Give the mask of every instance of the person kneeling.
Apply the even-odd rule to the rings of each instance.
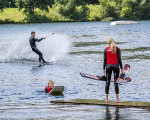
[[[44,91],[46,92],[44,93],[49,93],[54,87],[54,82],[50,80],[49,79],[48,86],[46,86]]]

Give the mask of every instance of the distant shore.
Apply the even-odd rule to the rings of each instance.
[[[36,14],[30,18],[27,17],[23,12],[24,11],[19,11],[18,8],[5,8],[3,12],[0,13],[0,24],[19,24],[36,23],[46,23],[63,22],[73,22],[77,20],[74,20],[67,18],[63,16],[57,12],[58,10],[57,6],[56,8],[49,8],[49,12],[42,11],[38,9],[36,9]],[[114,20],[113,18],[109,17],[102,19],[100,14],[99,11],[99,5],[88,5],[89,11],[89,16],[85,17],[87,18],[82,21],[110,21]]]

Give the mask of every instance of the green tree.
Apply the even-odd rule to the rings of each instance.
[[[7,6],[8,2],[8,0],[0,0],[0,11],[2,12],[5,7]]]
[[[150,0],[136,0],[136,4],[135,7],[136,5],[135,12],[136,10],[135,14],[136,18],[141,19],[148,19],[146,20],[150,19]]]
[[[19,10],[24,9],[24,11],[25,13],[30,15],[34,15],[36,7],[37,8],[38,8],[42,10],[44,10],[48,12],[49,11],[48,7],[50,6],[51,8],[53,3],[54,5],[54,0],[16,0],[17,5],[19,8]]]
[[[118,0],[99,0],[100,5],[102,6],[102,11],[101,9],[100,14],[102,14],[102,19],[109,18],[114,19],[118,19],[119,9],[119,4],[121,4],[116,1]]]
[[[150,0],[123,0],[122,5],[121,4],[122,8],[121,12],[120,14],[121,18],[126,19],[141,19],[139,20],[144,19],[150,19]]]
[[[4,7],[4,0],[0,0],[0,11],[3,11]]]
[[[60,4],[57,5],[59,5],[59,9],[58,12],[62,15],[70,19],[74,20],[78,20],[87,16],[88,16],[88,7],[86,6],[86,2],[83,1],[85,0],[57,0],[55,1]]]
[[[86,3],[91,4],[98,4],[99,2],[99,0],[84,0]]]
[[[15,7],[16,7],[15,2],[15,0],[5,0],[6,2],[6,6],[7,8],[12,7],[10,8]]]
[[[122,8],[121,13],[120,14],[121,18],[126,19],[134,19],[135,17],[135,11],[136,13],[135,8],[135,4],[133,0],[123,0],[122,5],[121,4]]]

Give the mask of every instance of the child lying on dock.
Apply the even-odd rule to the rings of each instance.
[[[44,93],[49,93],[54,87],[54,82],[50,80],[48,82],[48,86],[46,86],[44,91],[46,92]]]

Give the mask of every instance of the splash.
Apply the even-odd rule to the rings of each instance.
[[[68,51],[69,49],[70,44],[69,37],[65,35],[60,35],[56,34],[54,35],[53,35],[44,40],[43,41],[40,45],[39,43],[39,48],[43,53],[43,54],[48,61],[54,61],[64,58],[64,57]]]
[[[4,62],[21,61],[38,61],[38,55],[33,52],[30,47],[29,42],[29,34],[25,33],[21,35],[17,34],[11,34],[11,35],[1,39],[0,42],[0,62]],[[42,52],[44,57],[46,60],[47,61],[56,61],[60,59],[64,58],[64,57],[67,53],[69,49],[70,43],[68,36],[65,35],[55,34],[45,39],[40,42],[37,42],[37,48]],[[42,36],[46,36],[48,34],[42,34]],[[38,35],[37,38],[40,38]]]

